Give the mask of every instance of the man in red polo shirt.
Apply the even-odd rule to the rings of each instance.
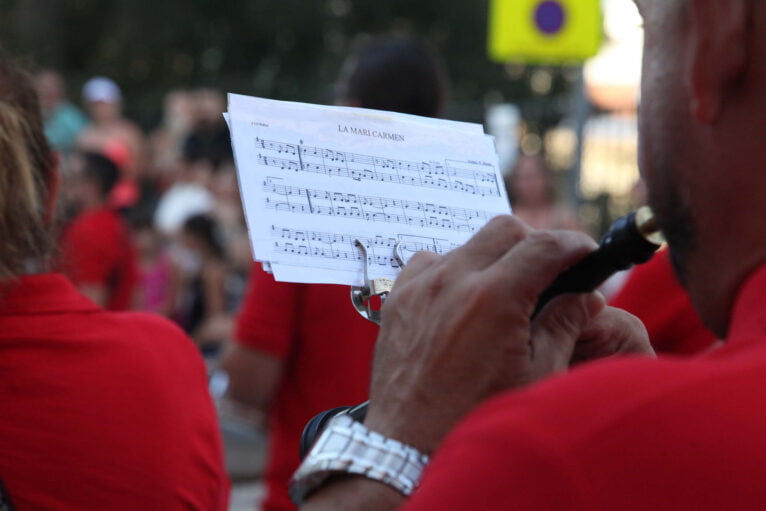
[[[339,404],[352,405],[367,400],[371,359],[378,328],[360,316],[352,307],[348,287],[333,285],[301,285],[276,282],[272,276],[262,270],[259,263],[253,263],[248,291],[242,306],[236,329],[237,349],[227,355],[225,366],[232,376],[231,391],[233,397],[268,414],[269,445],[265,477],[268,493],[263,507],[269,511],[294,508],[287,495],[287,484],[299,461],[299,438],[306,424],[314,415]]]
[[[358,314],[352,306],[348,287],[341,286],[277,283],[256,264],[251,272],[249,293],[241,308],[235,343],[224,358],[224,366],[230,375],[230,396],[268,414],[270,443],[265,477],[268,492],[262,507],[264,511],[290,511],[296,509],[287,494],[288,481],[299,463],[298,449],[301,433],[308,420],[321,411],[341,405],[353,405],[367,400],[372,354],[377,328]],[[348,105],[436,117],[442,113],[445,88],[443,73],[437,58],[421,40],[407,37],[373,38],[360,46],[345,62],[339,85],[339,102]]]
[[[126,310],[132,308],[137,278],[136,254],[127,227],[117,212],[108,205],[108,197],[119,176],[119,172],[115,164],[104,156],[94,153],[83,153],[73,167],[69,185],[72,203],[81,211],[65,230],[62,240],[62,251],[61,268],[84,294],[108,310]]]
[[[676,268],[703,322],[727,344],[710,354],[682,359],[655,359],[637,356],[593,362],[567,372],[570,362],[628,352],[649,352],[647,335],[631,316],[605,306],[599,295],[564,295],[549,303],[532,323],[529,319],[538,295],[562,271],[594,247],[574,232],[536,233],[509,216],[495,219],[463,247],[445,256],[418,254],[405,268],[384,308],[373,373],[369,411],[363,426],[341,418],[329,423],[326,443],[318,442],[313,451],[326,453],[320,462],[310,454],[300,473],[299,494],[309,494],[304,510],[419,510],[448,509],[675,510],[764,509],[766,505],[766,434],[766,409],[763,405],[766,371],[766,184],[762,169],[766,148],[757,135],[766,120],[766,2],[750,0],[636,0],[646,25],[640,126],[642,173],[649,187],[649,201],[668,240]],[[411,449],[434,457],[430,463]],[[428,463],[422,480],[420,465]]]

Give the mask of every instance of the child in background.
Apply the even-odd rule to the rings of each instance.
[[[139,289],[136,295],[136,310],[156,313],[169,318],[175,317],[177,306],[180,282],[179,272],[167,249],[165,241],[150,219],[144,218],[133,221],[133,239],[137,249],[138,257]]]
[[[185,290],[186,318],[185,329],[197,343],[206,355],[214,355],[222,343],[231,337],[233,322],[232,314],[227,310],[225,285],[227,270],[227,262],[216,223],[209,215],[194,215],[186,220],[179,236],[180,243],[185,249],[195,254],[199,263],[198,272],[189,279]]]

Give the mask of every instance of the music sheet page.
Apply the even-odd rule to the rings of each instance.
[[[463,244],[494,215],[511,213],[498,165],[493,139],[483,134],[482,126],[357,108],[331,107],[269,100],[230,94],[228,116],[238,175],[254,257],[272,271],[277,281],[363,285],[364,260],[354,243],[357,239],[367,247],[370,278],[385,277],[395,279],[400,269],[394,257],[394,247],[399,243],[399,253],[405,262],[415,252],[425,250],[443,254]]]

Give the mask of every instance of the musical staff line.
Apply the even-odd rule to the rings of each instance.
[[[337,260],[347,260],[362,261],[361,254],[354,244],[357,239],[363,243],[368,251],[368,264],[398,268],[398,265],[393,257],[393,250],[397,243],[401,242],[400,250],[404,252],[413,253],[420,251],[429,251],[439,254],[443,254],[459,246],[440,239],[402,234],[398,234],[396,238],[379,236],[374,237],[358,236],[309,230],[299,230],[271,225],[271,236],[278,239],[274,241],[275,252],[291,255],[314,257]]]
[[[281,184],[281,178],[267,176],[263,183],[263,190],[277,197],[265,197],[266,209],[296,213],[363,219],[370,222],[381,222],[411,225],[464,232],[474,233],[494,215],[489,211],[455,207],[426,202],[404,200],[375,196],[369,196],[306,188]]]
[[[474,165],[478,167],[487,167],[487,163],[464,162],[446,159],[444,163],[434,162],[417,162],[373,156],[255,138],[256,148],[266,151],[276,152],[277,156],[258,153],[258,161],[263,165],[295,172],[306,172],[352,179],[356,181],[367,180],[430,188],[436,188],[480,196],[501,196],[499,184],[493,170],[474,170],[464,167]]]

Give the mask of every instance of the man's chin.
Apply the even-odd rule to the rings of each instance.
[[[667,182],[660,187],[660,192],[656,194],[656,190],[649,190],[649,202],[670,248],[670,258],[675,272],[684,287],[688,289],[689,267],[690,256],[695,252],[698,238],[696,225],[691,208],[681,200],[681,196],[675,183]]]

